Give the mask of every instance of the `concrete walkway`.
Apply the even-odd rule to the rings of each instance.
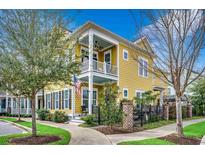
[[[41,121],[37,120],[37,122],[43,124],[52,126],[62,128],[69,131],[71,134],[71,140],[69,144],[74,145],[110,145],[111,143],[108,138],[103,134],[93,129],[88,128],[84,128],[77,126],[79,125],[73,124],[55,123],[54,122],[46,121]],[[26,121],[31,121],[31,119],[22,119]]]
[[[16,126],[15,126],[10,123],[4,122],[5,121],[0,121],[0,136],[4,136],[14,134],[19,134],[24,133],[26,132],[22,129]]]
[[[107,136],[110,140],[113,143],[111,144],[116,144],[123,141],[136,140],[142,140],[151,138],[155,138],[165,136],[174,133],[176,129],[176,124],[171,124],[161,127],[149,130],[147,130],[139,132],[131,133],[127,134],[123,134],[107,135]],[[184,121],[183,124],[185,126],[196,123],[200,122],[205,121],[205,118],[201,119],[197,119],[188,121]]]

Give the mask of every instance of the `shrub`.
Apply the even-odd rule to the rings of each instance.
[[[40,120],[45,120],[46,118],[46,114],[50,113],[48,110],[44,109],[40,109],[37,111],[38,117]]]
[[[66,112],[59,111],[55,111],[52,118],[53,121],[58,123],[65,122],[69,120],[68,116],[64,113]]]
[[[45,120],[48,121],[52,121],[53,117],[53,114],[49,112],[50,113],[46,113]]]
[[[89,125],[93,125],[95,122],[94,123],[95,116],[93,115],[89,115],[85,117],[82,117],[81,120],[85,121],[85,123]]]

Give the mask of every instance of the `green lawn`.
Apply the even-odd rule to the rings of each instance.
[[[174,145],[174,143],[167,141],[155,138],[153,139],[148,139],[136,141],[127,141],[119,143],[117,144],[119,145]]]
[[[205,122],[201,122],[187,126],[184,128],[184,132],[185,136],[191,137],[202,138],[205,134]]]
[[[64,145],[69,144],[71,136],[69,132],[63,129],[49,126],[37,123],[37,134],[40,135],[53,135],[58,136],[62,139],[61,140],[54,142],[48,144],[59,145]],[[13,135],[3,136],[0,138],[0,145],[10,144],[7,142],[12,138],[23,137],[31,135],[30,133],[25,133],[27,134],[17,134]],[[24,122],[26,121],[20,122],[16,122],[16,119],[14,118],[0,118],[0,120],[2,120],[14,122],[19,124],[23,126],[31,128],[32,124],[31,122]]]

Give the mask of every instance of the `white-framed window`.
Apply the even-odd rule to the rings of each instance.
[[[138,75],[142,77],[148,77],[148,60],[144,58],[140,57],[139,57],[138,61],[139,59],[138,68]]]
[[[127,88],[123,88],[123,98],[128,98],[128,89]]]
[[[136,90],[136,97],[141,98],[142,96],[142,94],[146,91],[140,90]]]
[[[63,97],[64,101],[63,99],[64,105],[64,106],[67,110],[68,108],[71,109],[72,107],[72,89],[68,88],[70,89],[65,89],[63,95],[64,95]]]
[[[123,50],[123,59],[127,61],[128,61],[128,50],[124,49]]]
[[[21,108],[25,108],[25,105],[24,98],[20,98],[20,100]]]
[[[46,99],[47,109],[50,109],[51,107],[51,94],[46,94]]]
[[[59,109],[59,92],[55,92],[54,95],[55,93],[55,109]]]
[[[82,105],[88,108],[89,98],[89,91],[87,87],[84,87],[81,89],[82,93],[81,91],[82,95],[81,98],[82,98],[81,103],[82,101]],[[98,93],[98,91],[95,87],[93,90],[93,105],[97,105]]]

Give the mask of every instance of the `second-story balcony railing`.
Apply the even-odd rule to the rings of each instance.
[[[117,68],[118,70],[117,66],[105,63],[106,62],[102,62],[94,60],[93,61],[93,71],[96,72],[109,75],[116,76],[117,76]],[[84,73],[88,71],[89,69],[89,61],[86,61],[82,63],[81,68],[81,72]]]

